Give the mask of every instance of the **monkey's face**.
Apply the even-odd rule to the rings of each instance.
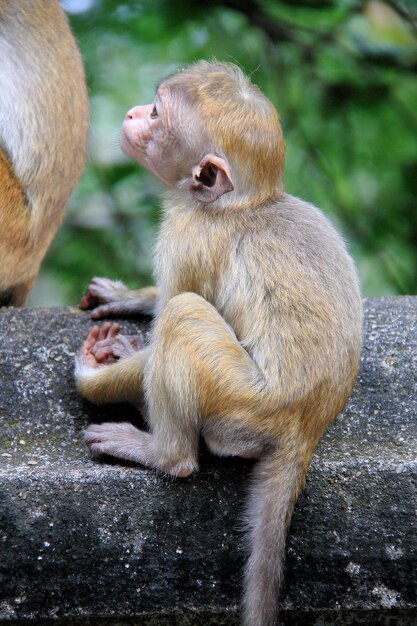
[[[148,169],[169,187],[188,190],[194,198],[206,204],[213,202],[224,194],[233,190],[234,186],[228,162],[213,151],[206,152],[210,142],[204,128],[200,122],[196,111],[185,92],[171,90],[163,84],[159,87],[153,104],[136,106],[127,112],[122,128],[121,145],[123,151]]]
[[[184,157],[180,135],[180,125],[178,112],[166,93],[158,93],[153,103],[134,107],[127,112],[122,128],[121,141],[121,147],[126,154],[137,161],[148,169],[164,183],[170,187],[175,187],[176,184],[191,166]]]

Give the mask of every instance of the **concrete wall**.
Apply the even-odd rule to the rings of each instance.
[[[0,310],[0,622],[33,624],[202,625],[238,624],[237,610],[244,554],[240,515],[251,462],[217,459],[202,451],[200,472],[186,480],[170,481],[138,466],[92,461],[81,440],[81,430],[91,421],[139,419],[129,406],[95,408],[78,398],[72,378],[73,357],[90,324],[87,313],[68,309]],[[286,582],[282,595],[283,623],[290,625],[376,624],[417,625],[417,518],[416,514],[417,434],[417,297],[366,300],[366,321],[362,365],[351,401],[319,445],[293,519],[288,543]],[[122,327],[133,332],[140,323],[122,321]]]

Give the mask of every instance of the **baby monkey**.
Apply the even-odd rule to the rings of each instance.
[[[130,292],[121,282],[93,278],[81,302],[81,308],[92,308],[93,319],[137,313],[153,314],[154,318],[149,344],[144,345],[140,338],[122,336],[116,323],[92,328],[77,357],[75,374],[78,391],[96,404],[123,401],[144,402],[148,431],[141,431],[129,423],[109,423],[89,426],[84,436],[93,456],[105,454],[136,462],[181,478],[197,470],[198,442],[201,434],[213,454],[257,458],[245,513],[251,549],[246,569],[242,612],[244,626],[273,626],[278,618],[278,592],[282,577],[286,531],[316,444],[329,424],[345,405],[357,374],[361,343],[362,305],[354,266],[339,235],[318,208],[283,192],[284,143],[278,116],[272,104],[238,67],[231,64],[199,62],[161,82],[153,104],[133,107],[125,117],[121,140],[123,151],[155,174],[167,187],[163,218],[155,253],[156,286]]]

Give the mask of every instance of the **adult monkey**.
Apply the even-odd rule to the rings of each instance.
[[[64,13],[57,0],[0,0],[0,305],[24,306],[47,249],[64,215],[69,196],[80,176],[85,163],[88,120],[87,93],[81,59]]]
[[[200,62],[162,82],[153,104],[131,108],[123,124],[122,143],[123,150],[158,176],[169,188],[155,259],[156,287],[130,292],[120,283],[93,278],[81,303],[82,308],[94,308],[92,317],[154,311],[155,319],[149,346],[119,333],[119,326],[108,322],[91,330],[76,360],[77,389],[88,399],[97,403],[127,400],[137,403],[144,392],[149,433],[141,431],[126,423],[89,426],[84,437],[94,455],[106,454],[132,460],[176,476],[187,476],[197,468],[198,440],[201,433],[214,454],[258,458],[248,500],[247,519],[252,552],[247,563],[243,604],[244,626],[271,626],[277,619],[279,586],[282,578],[286,530],[315,447],[325,429],[343,407],[351,391],[357,372],[361,343],[362,309],[355,269],[341,238],[318,208],[282,192],[284,145],[277,113],[267,98],[234,65]]]

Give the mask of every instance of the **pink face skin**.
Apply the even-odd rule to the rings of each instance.
[[[122,126],[121,141],[121,147],[126,154],[144,166],[169,187],[173,188],[179,179],[178,164],[178,154],[180,146],[179,139],[172,128],[173,122],[169,115],[169,111],[164,109],[161,97],[157,94],[155,100],[152,104],[136,106],[128,111]],[[166,94],[165,103],[169,99]]]

